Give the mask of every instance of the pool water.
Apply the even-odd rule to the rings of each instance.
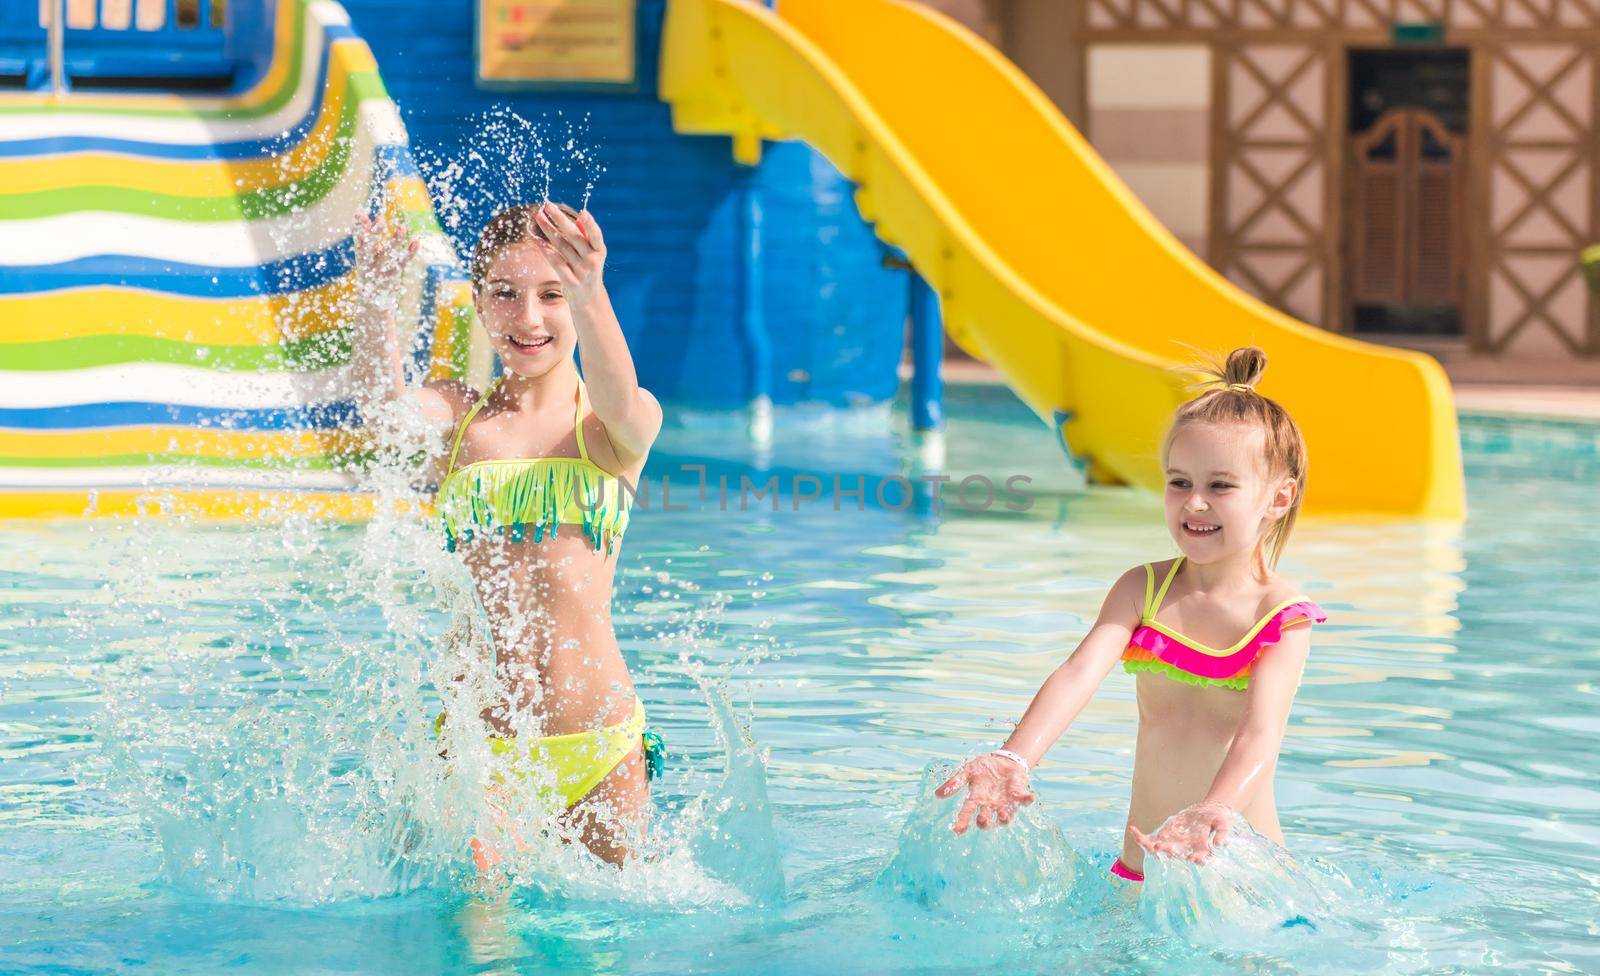
[[[1326,609],[1277,775],[1281,812],[1295,860],[1248,911],[1218,882],[1164,873],[1139,896],[1104,880],[1126,809],[1136,719],[1131,678],[1117,671],[1035,776],[1041,799],[1018,828],[959,840],[933,828],[948,811],[925,795],[938,767],[999,742],[1045,676],[1083,633],[1111,579],[1132,565],[1171,554],[1156,498],[1082,486],[1046,431],[1001,387],[952,387],[943,505],[916,477],[902,408],[780,413],[773,447],[753,450],[732,417],[682,414],[663,436],[648,473],[660,492],[636,513],[621,559],[616,606],[619,639],[672,758],[658,789],[659,864],[620,879],[566,854],[552,854],[508,888],[479,888],[449,846],[401,833],[429,793],[405,730],[431,707],[428,660],[451,615],[433,580],[427,535],[406,523],[207,527],[168,521],[0,525],[0,973],[839,972],[1590,972],[1600,970],[1600,796],[1593,756],[1600,724],[1593,554],[1600,542],[1600,427],[1464,417],[1471,517],[1465,526],[1304,521],[1280,567]],[[781,492],[739,505],[739,477],[758,485],[776,473]]]

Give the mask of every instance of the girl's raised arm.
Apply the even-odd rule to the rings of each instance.
[[[1142,566],[1126,573],[1111,587],[1094,625],[1069,657],[1046,679],[1001,751],[970,759],[935,794],[946,798],[965,786],[968,793],[952,827],[957,834],[965,832],[975,816],[979,828],[1010,822],[1015,808],[1032,802],[1034,797],[1028,785],[1028,773],[1077,717],[1118,660],[1138,625],[1146,579]]]
[[[1130,825],[1130,834],[1146,851],[1201,862],[1226,841],[1235,814],[1247,806],[1262,783],[1267,782],[1274,773],[1292,704],[1310,648],[1310,623],[1305,621],[1285,626],[1280,640],[1262,653],[1254,662],[1245,698],[1245,709],[1230,747],[1204,799],[1174,815],[1155,835],[1148,835]]]
[[[639,386],[631,353],[602,280],[607,249],[598,224],[587,210],[579,214],[576,222],[549,203],[542,205],[536,218],[551,243],[543,245],[561,281],[577,333],[580,358],[591,404],[625,467],[631,466],[647,454],[661,428],[662,411],[654,396]]]
[[[466,386],[452,383],[447,390],[432,386],[408,387],[404,375],[402,346],[395,331],[394,308],[404,267],[417,250],[420,241],[408,239],[406,227],[358,213],[354,232],[356,255],[353,323],[350,363],[351,376],[361,409],[373,412],[387,402],[403,399],[413,400],[426,418],[442,424],[454,421],[457,405],[453,401],[469,397]]]

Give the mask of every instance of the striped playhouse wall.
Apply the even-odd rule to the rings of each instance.
[[[349,336],[338,310],[351,287],[353,215],[383,199],[392,219],[404,219],[424,243],[405,285],[399,321],[416,326],[411,369],[437,376],[464,374],[473,320],[468,282],[440,228],[369,48],[352,30],[344,8],[327,0],[278,0],[271,61],[258,79],[225,96],[77,93],[56,101],[46,93],[0,93],[0,517],[120,514],[166,504],[207,516],[240,517],[289,508],[357,518],[371,502],[356,491],[351,469],[364,447],[346,368]]]
[[[1088,134],[1097,151],[1172,233],[1196,254],[1207,255],[1211,97],[1211,51],[1206,45],[1164,44],[1160,45],[1098,44],[1088,48],[1087,76]]]

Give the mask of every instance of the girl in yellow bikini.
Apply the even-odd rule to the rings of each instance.
[[[617,549],[628,525],[632,493],[663,421],[659,402],[637,382],[632,357],[603,283],[606,244],[593,217],[555,203],[510,208],[494,217],[481,235],[470,269],[476,310],[505,371],[482,396],[458,381],[432,381],[417,389],[406,386],[390,306],[404,262],[414,253],[403,228],[357,218],[358,304],[352,366],[361,385],[382,400],[406,399],[441,432],[434,458],[438,515],[445,544],[465,562],[487,620],[495,655],[496,699],[481,714],[491,753],[507,772],[539,784],[563,808],[562,825],[599,857],[619,865],[629,854],[629,838],[642,826],[649,806],[644,712],[615,638],[610,613]],[[499,858],[491,847],[474,840],[474,857],[483,869]],[[574,347],[583,362],[582,378],[574,362]]]
[[[1135,675],[1139,718],[1131,801],[1121,853],[1110,873],[1131,882],[1142,881],[1145,856],[1150,853],[1202,862],[1225,840],[1235,812],[1272,841],[1283,843],[1272,783],[1288,716],[1310,648],[1310,625],[1326,615],[1273,570],[1297,518],[1306,480],[1306,450],[1300,431],[1282,406],[1254,390],[1267,361],[1260,349],[1233,351],[1209,390],[1179,409],[1163,448],[1166,523],[1181,555],[1135,567],[1115,581],[1092,628],[1068,659],[1046,680],[1003,748],[968,761],[937,791],[941,797],[968,790],[953,829],[963,833],[975,817],[980,829],[1010,822],[1018,806],[1033,802],[1028,773],[1067,729],[1118,660]]]

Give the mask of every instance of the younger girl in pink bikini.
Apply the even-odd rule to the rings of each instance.
[[[1028,773],[1068,728],[1118,660],[1135,676],[1139,717],[1132,794],[1122,852],[1111,873],[1140,882],[1147,852],[1202,862],[1225,840],[1234,812],[1271,840],[1283,843],[1273,791],[1274,773],[1290,709],[1310,647],[1310,624],[1326,620],[1321,609],[1273,571],[1299,511],[1306,480],[1306,448],[1299,429],[1281,405],[1255,391],[1267,359],[1261,350],[1246,348],[1233,351],[1207,391],[1178,410],[1163,449],[1166,522],[1181,555],[1130,569],[1114,583],[1092,628],[1065,662],[1047,679],[1002,749],[969,760],[937,792],[942,798],[968,790],[953,830],[1010,823],[1016,808],[1034,801]]]

